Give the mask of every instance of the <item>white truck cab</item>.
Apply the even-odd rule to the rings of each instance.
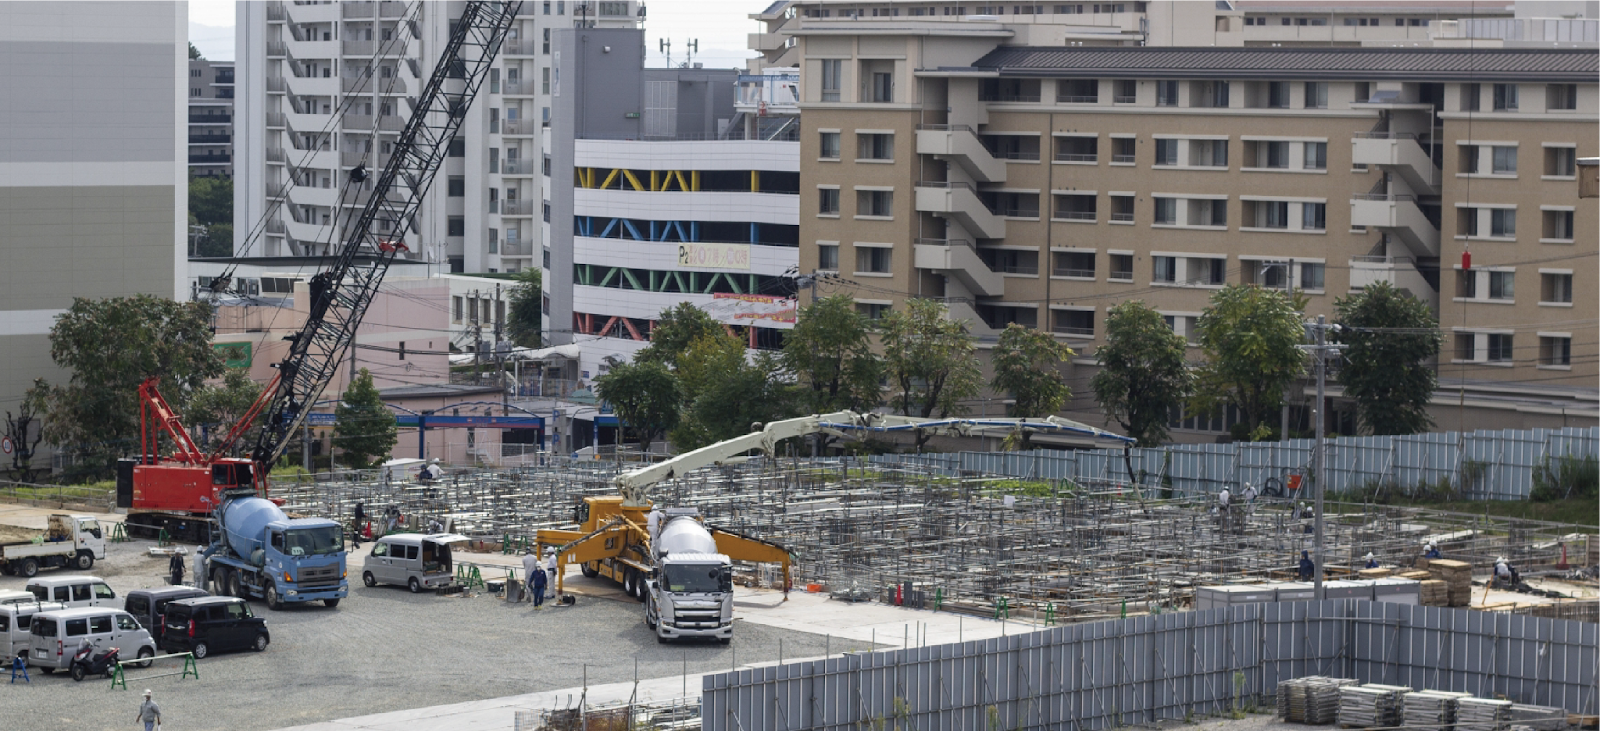
[[[0,571],[32,578],[42,568],[68,566],[80,570],[89,570],[97,559],[103,559],[106,554],[106,537],[97,519],[91,515],[51,514],[46,529],[27,541],[0,543]]]

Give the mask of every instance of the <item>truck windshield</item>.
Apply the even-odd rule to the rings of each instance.
[[[667,590],[676,593],[706,593],[723,591],[720,579],[722,567],[716,564],[696,564],[674,565],[668,564],[663,571]]]
[[[324,527],[293,529],[285,531],[285,539],[286,553],[291,556],[320,555],[336,553],[343,549],[342,529],[337,526],[324,526]]]

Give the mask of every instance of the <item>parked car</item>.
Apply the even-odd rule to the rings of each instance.
[[[40,601],[31,591],[0,590],[0,606],[18,603],[34,604]]]
[[[172,601],[184,599],[210,596],[209,592],[198,588],[179,586],[167,586],[163,588],[134,590],[125,596],[124,609],[149,630],[159,646],[164,629],[163,615],[167,604]]]
[[[155,643],[148,632],[128,612],[108,607],[91,607],[48,611],[35,614],[31,626],[29,665],[41,667],[47,674],[58,669],[68,669],[80,643],[86,639],[100,652],[115,647],[120,649],[123,657],[145,659],[155,656]],[[150,661],[146,660],[141,666],[148,667]]]
[[[442,533],[438,534],[401,534],[385,536],[379,539],[365,559],[362,578],[365,585],[369,587],[382,583],[407,586],[413,593],[449,585],[454,581],[452,551],[452,546],[468,542],[468,537],[457,534]]]
[[[91,576],[61,576],[31,579],[24,588],[33,594],[37,601],[49,601],[60,602],[70,608],[99,607],[111,607],[116,599],[116,594],[102,578]]]
[[[245,600],[235,597],[222,597],[218,596],[175,600],[167,603],[161,647],[167,653],[192,652],[196,658],[204,658],[214,650],[221,651],[241,649],[265,650],[271,641],[265,619],[254,616]]]
[[[29,600],[28,603],[17,602],[0,604],[0,649],[7,649],[8,653],[5,657],[17,656],[27,660],[31,639],[31,621],[34,615],[43,612],[66,609],[64,605],[57,603],[41,603],[34,601],[33,595],[25,593]],[[8,661],[2,667],[10,665]]]

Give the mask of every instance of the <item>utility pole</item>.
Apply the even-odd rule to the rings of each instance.
[[[502,398],[502,416],[508,416],[508,409],[509,397],[504,366],[504,350],[502,349],[504,320],[504,311],[501,300],[501,284],[496,284],[495,292],[494,329],[494,344],[497,373],[497,382],[500,387]]]
[[[1314,359],[1317,399],[1312,415],[1315,431],[1314,460],[1314,487],[1315,491],[1314,524],[1314,582],[1315,598],[1320,601],[1326,598],[1324,583],[1325,568],[1324,531],[1324,500],[1326,480],[1325,446],[1324,441],[1327,355],[1344,350],[1345,345],[1327,345],[1326,335],[1330,327],[1336,331],[1340,329],[1338,325],[1328,326],[1325,315],[1318,315],[1316,323],[1305,325],[1314,341],[1313,345],[1298,347],[1311,353]]]
[[[473,352],[474,358],[475,380],[481,379],[482,332],[479,320],[480,301],[479,296],[479,291],[474,289],[470,298],[471,310],[470,324],[474,340]]]
[[[1280,442],[1289,441],[1290,407],[1290,401],[1289,394],[1285,394],[1281,411]],[[1285,279],[1288,297],[1293,301],[1294,287],[1294,259],[1290,258],[1285,266]],[[1292,394],[1293,383],[1290,387]]]

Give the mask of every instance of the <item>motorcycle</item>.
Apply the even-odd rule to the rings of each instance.
[[[119,658],[119,648],[112,647],[96,656],[94,647],[90,646],[80,649],[75,654],[70,664],[70,674],[74,681],[82,681],[86,676],[102,674],[110,678]]]

